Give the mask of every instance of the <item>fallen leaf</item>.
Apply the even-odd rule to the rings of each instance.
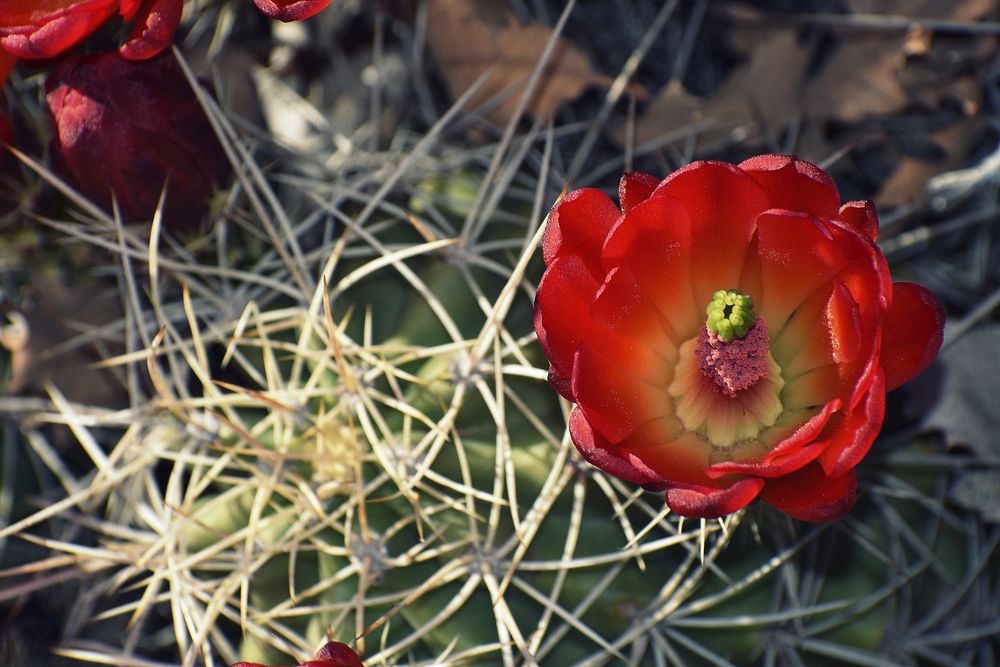
[[[938,72],[938,77],[930,77],[921,81],[912,81],[907,55],[925,56],[934,51],[933,34],[925,27],[917,27],[908,32],[874,28],[867,30],[842,31],[836,52],[809,83],[807,111],[812,115],[848,122],[858,121],[869,117],[895,113],[920,92],[921,84],[933,87],[946,86],[951,82],[948,72]],[[993,0],[962,0],[955,2],[942,2],[938,0],[852,0],[849,4],[855,18],[862,22],[864,15],[917,17],[928,20],[972,21],[992,10]]]
[[[971,330],[942,351],[931,367],[906,388],[908,410],[912,416],[919,417],[924,429],[942,432],[948,447],[968,447],[982,464],[982,469],[960,473],[948,493],[951,500],[962,507],[980,512],[988,520],[1000,523],[1000,504],[997,499],[1000,488],[1000,413],[996,408],[996,397],[1000,391],[1000,324],[989,324]]]
[[[941,149],[944,155],[942,159],[930,161],[904,155],[892,175],[884,182],[881,189],[875,199],[878,206],[884,208],[905,205],[919,205],[926,201],[929,194],[927,186],[931,179],[943,173],[956,169],[964,164],[966,156],[986,126],[985,121],[980,117],[968,117],[949,127],[932,134],[929,138],[934,145]]]
[[[491,70],[490,77],[470,102],[469,109],[484,104],[490,109],[485,116],[498,125],[505,126],[515,113],[526,85],[552,36],[552,29],[540,24],[526,25],[499,3],[488,0],[429,0],[428,25],[428,46],[443,75],[453,97],[459,97],[487,71]],[[584,52],[563,38],[559,38],[526,110],[531,117],[543,119],[551,117],[563,103],[576,98],[590,85],[609,86],[613,79],[595,71]]]
[[[648,107],[635,126],[636,143],[643,143],[664,134],[687,126],[698,125],[699,146],[708,148],[740,131],[744,136],[734,137],[740,140],[762,129],[779,131],[801,109],[803,81],[809,59],[807,48],[800,45],[793,30],[780,30],[761,37],[748,62],[735,70],[718,90],[710,97],[697,97],[686,92],[679,80],[672,81]]]
[[[797,152],[807,159],[822,160],[841,147],[827,145],[824,130],[832,120],[840,125],[892,121],[892,116],[921,109],[939,110],[944,102],[963,110],[952,123],[919,140],[936,145],[936,160],[919,159],[904,149],[895,172],[885,183],[876,201],[883,206],[924,202],[926,179],[959,166],[980,134],[981,84],[976,73],[996,54],[995,36],[937,35],[927,26],[915,24],[909,31],[879,27],[878,19],[888,16],[920,17],[927,20],[974,21],[995,10],[993,0],[959,0],[951,3],[938,0],[850,0],[855,26],[837,30],[838,44],[830,54],[824,54],[818,70],[811,75],[806,69],[814,53],[812,45],[800,43],[796,29],[769,27],[766,15],[742,9],[727,12],[735,24],[729,31],[730,40],[744,49],[748,57],[711,96],[699,97],[688,94],[678,80],[669,83],[635,123],[635,139],[640,144],[691,126],[701,152],[710,152],[722,142],[777,138],[794,118],[806,119]],[[877,126],[865,129],[869,140]]]

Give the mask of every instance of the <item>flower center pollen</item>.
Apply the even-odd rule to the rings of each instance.
[[[752,387],[768,373],[769,338],[766,323],[756,317],[752,297],[733,290],[717,290],[706,309],[707,317],[706,324],[699,336],[695,352],[701,372],[718,386],[725,395],[734,398],[740,393]]]
[[[714,460],[751,460],[767,450],[760,435],[775,424],[783,411],[780,395],[784,384],[781,368],[771,354],[767,324],[755,315],[752,297],[732,290],[718,290],[706,310],[707,319],[699,334],[681,345],[668,393],[674,401],[675,413],[686,430],[705,438],[712,448]]]

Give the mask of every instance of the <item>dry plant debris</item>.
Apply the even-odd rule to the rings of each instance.
[[[457,98],[486,73],[489,77],[469,102],[470,109],[485,105],[485,115],[498,126],[505,126],[517,111],[530,76],[553,36],[553,29],[541,24],[524,24],[502,4],[489,0],[430,0],[427,25],[429,50],[439,66],[453,97]],[[558,37],[552,54],[526,106],[526,113],[535,119],[549,119],[563,103],[575,99],[589,86],[610,86],[613,79],[594,70],[585,53],[563,37]]]
[[[923,201],[923,183],[931,176],[957,167],[984,127],[976,114],[982,100],[977,72],[997,52],[995,36],[952,35],[921,27],[921,20],[975,21],[994,9],[994,3],[984,0],[963,0],[956,2],[868,2],[860,0],[850,3],[854,25],[836,30],[838,42],[832,53],[822,55],[816,72],[808,66],[817,54],[816,41],[799,35],[794,24],[769,24],[767,15],[745,10],[730,10],[726,16],[734,23],[730,38],[749,56],[714,93],[703,98],[689,94],[677,79],[666,86],[635,122],[635,141],[643,143],[685,126],[696,126],[699,146],[706,149],[736,140],[773,140],[793,122],[808,121],[822,127],[831,122],[857,125],[855,141],[865,142],[885,136],[879,124],[893,124],[892,116],[915,106],[930,112],[954,109],[952,121],[932,132],[929,141],[945,155],[929,159],[904,153],[894,175],[885,183],[877,199],[883,207]],[[803,158],[820,160],[840,148],[813,134],[802,138],[796,151]],[[864,23],[869,13],[910,16],[914,26],[907,32]]]

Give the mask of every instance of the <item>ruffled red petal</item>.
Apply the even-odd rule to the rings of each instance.
[[[270,18],[286,22],[302,20],[311,17],[325,8],[332,0],[253,0],[260,11]]]
[[[819,461],[828,477],[839,477],[857,465],[869,450],[883,423],[885,411],[885,390],[883,374],[878,372],[868,389],[863,400],[849,413],[842,412],[835,415],[818,441],[825,446]]]
[[[558,255],[572,254],[582,257],[595,279],[600,280],[603,276],[601,251],[610,230],[620,216],[620,212],[611,199],[600,190],[592,189],[581,189],[567,194],[550,212],[542,243],[543,259],[548,266]]]
[[[807,420],[790,435],[774,446],[762,462],[766,465],[770,465],[782,458],[794,455],[799,450],[816,439],[826,426],[833,416],[842,407],[842,400],[834,399],[824,405],[822,410]]]
[[[770,203],[770,208],[779,208],[802,212],[824,219],[836,219],[841,202],[839,192],[834,182],[824,171],[812,164],[789,155],[767,154],[751,158],[740,164],[739,168],[750,175],[767,193]]]
[[[148,59],[158,54],[170,45],[180,21],[183,8],[183,0],[153,0],[147,4],[139,15],[127,41],[119,49],[119,54],[124,58],[132,61]]]
[[[622,337],[623,341],[642,346],[659,354],[664,357],[662,367],[668,367],[667,361],[673,361],[676,356],[676,348],[664,327],[664,323],[656,308],[652,306],[642,293],[634,274],[625,266],[612,269],[598,291],[590,308],[590,316],[593,321],[604,326],[610,331]]]
[[[837,478],[827,477],[819,463],[812,463],[791,474],[769,480],[760,495],[763,501],[799,520],[814,522],[825,522],[839,518],[848,512],[853,504],[857,486],[856,475],[852,470]]]
[[[670,196],[679,200],[689,215],[691,230],[691,262],[692,272],[689,278],[699,310],[709,303],[712,293],[719,289],[732,289],[739,284],[740,274],[749,245],[756,229],[756,220],[759,214],[770,207],[764,190],[744,172],[730,164],[706,161],[693,163],[677,171],[662,182],[654,192],[654,196]]]
[[[583,343],[576,353],[572,374],[571,386],[574,399],[583,411],[591,425],[599,431],[612,443],[619,443],[647,421],[665,415],[672,400],[661,387],[644,382],[636,377],[637,372],[627,366],[634,366],[635,359],[630,357],[638,352],[634,350],[616,350],[603,352]]]
[[[765,484],[764,480],[752,476],[737,481],[724,488],[698,487],[674,487],[667,490],[666,503],[674,513],[687,517],[711,519],[723,517],[744,507],[756,498]]]
[[[649,468],[639,458],[627,455],[625,459],[611,451],[612,447],[605,438],[594,430],[584,414],[579,408],[574,408],[570,415],[568,426],[571,438],[583,458],[598,468],[621,479],[645,486],[659,487],[666,483],[666,479]]]
[[[114,0],[94,0],[59,9],[54,9],[50,15],[40,19],[35,16],[34,10],[25,8],[28,3],[14,2],[0,2],[0,46],[17,57],[30,59],[54,57],[84,39],[115,13],[118,7]]]
[[[854,356],[854,361],[841,361],[838,366],[846,410],[853,410],[871,383],[878,368],[878,361],[885,315],[891,294],[891,279],[885,258],[876,246],[854,231],[832,223],[828,227],[839,245],[850,255],[850,262],[837,276],[837,280],[849,293],[852,300],[858,306],[856,314],[859,318],[861,333],[861,347]],[[834,315],[833,311],[828,310],[827,317]],[[828,327],[832,322],[828,318]]]
[[[865,200],[863,201],[852,201],[844,204],[839,210],[838,221],[843,225],[852,229],[864,237],[869,239],[874,243],[877,239],[879,228],[879,221],[876,209],[872,202]]]
[[[575,255],[565,255],[555,259],[544,274],[537,291],[534,312],[534,325],[541,347],[551,364],[550,379],[564,397],[572,399],[569,382],[571,375],[574,357],[583,337],[584,330],[590,325],[589,311],[591,303],[599,285],[582,260]]]
[[[830,336],[832,360],[838,363],[851,363],[857,361],[863,349],[865,332],[861,318],[861,308],[843,283],[836,281],[834,285],[825,311],[825,324]]]
[[[923,371],[934,359],[942,343],[945,314],[942,306],[932,292],[917,284],[905,282],[893,283],[892,299],[883,330],[881,360],[881,366],[885,373],[887,392],[897,388]]]
[[[624,173],[620,181],[618,191],[619,201],[622,211],[626,212],[638,204],[649,198],[660,181],[651,175],[635,171]]]
[[[757,252],[759,257],[763,294],[755,295],[758,311],[767,323],[770,330],[780,331],[791,314],[814,292],[828,283],[850,261],[844,249],[836,243],[828,228],[810,215],[793,211],[772,209],[758,217]]]
[[[619,266],[627,267],[634,275],[647,300],[657,308],[673,334],[674,343],[679,343],[694,335],[703,323],[704,317],[696,306],[691,286],[691,252],[690,219],[685,208],[674,198],[656,195],[638,204],[619,220],[609,234],[603,250],[604,267],[608,272]]]
[[[365,667],[357,653],[344,643],[338,642],[327,642],[317,653],[315,657],[315,661],[329,661],[326,667]],[[321,664],[316,667],[323,667]]]

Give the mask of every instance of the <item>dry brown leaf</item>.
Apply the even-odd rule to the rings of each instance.
[[[552,34],[551,29],[541,24],[524,25],[500,3],[489,0],[429,0],[428,31],[428,47],[442,72],[453,97],[461,95],[488,70],[494,68],[490,77],[470,103],[471,108],[495,99],[496,104],[486,116],[502,127],[512,118],[520,102],[522,93]],[[560,38],[531,100],[525,110],[531,117],[544,119],[552,116],[561,104],[577,97],[591,85],[608,86],[612,82],[610,78],[595,71],[584,53],[565,39]]]
[[[868,117],[894,113],[909,101],[913,93],[908,84],[906,71],[907,55],[926,54],[932,50],[931,35],[925,28],[916,28],[908,32],[879,29],[843,33],[836,52],[822,69],[809,83],[807,111],[814,116],[847,122],[858,121]],[[970,21],[981,17],[992,9],[994,0],[962,0],[951,2],[936,0],[853,0],[849,3],[854,15],[895,15],[934,20]]]
[[[809,77],[806,70],[812,49],[798,42],[795,29],[769,29],[758,13],[731,12],[733,20],[750,25],[733,29],[729,37],[748,52],[749,62],[737,68],[713,95],[701,98],[689,95],[677,81],[669,83],[636,123],[635,138],[641,143],[686,127],[696,127],[699,149],[710,150],[718,141],[751,139],[781,132],[791,119],[798,115],[816,122],[821,129],[825,121],[856,122],[871,118],[887,118],[915,102],[927,109],[938,108],[945,98],[965,109],[968,117],[932,137],[948,153],[948,159],[938,163],[926,163],[904,157],[897,174],[887,183],[879,200],[884,206],[922,200],[923,186],[915,181],[955,167],[979,124],[969,122],[980,103],[980,87],[967,85],[975,78],[956,79],[955,53],[960,53],[968,62],[986,62],[996,50],[995,37],[954,37],[951,42],[940,45],[926,25],[907,31],[874,27],[840,31],[837,49],[826,57],[821,69]],[[995,0],[850,0],[853,15],[861,26],[869,19],[865,15],[918,17],[929,20],[975,21],[995,10]],[[802,156],[816,160],[828,156],[830,150]]]
[[[726,138],[739,128],[761,128],[779,130],[801,107],[801,92],[808,59],[807,49],[799,45],[794,31],[785,30],[770,33],[768,37],[760,40],[752,53],[750,61],[734,71],[716,93],[706,98],[695,97],[686,92],[679,81],[672,81],[650,105],[636,125],[635,136],[639,144],[663,134],[691,125],[699,125],[699,142],[704,148]]]
[[[981,18],[995,8],[995,0],[847,0],[850,11],[853,15],[866,14],[881,16],[894,16],[917,17],[932,20],[973,21]]]
[[[929,139],[944,153],[944,158],[933,162],[904,156],[890,178],[883,185],[876,199],[877,204],[882,208],[911,204],[922,204],[927,198],[927,182],[936,175],[959,168],[963,165],[966,157],[973,149],[986,128],[986,122],[975,107],[965,108],[966,116],[958,118],[955,123],[930,135]],[[957,82],[951,88],[951,92],[959,99],[970,101],[978,92],[979,87],[976,81],[968,78]]]

